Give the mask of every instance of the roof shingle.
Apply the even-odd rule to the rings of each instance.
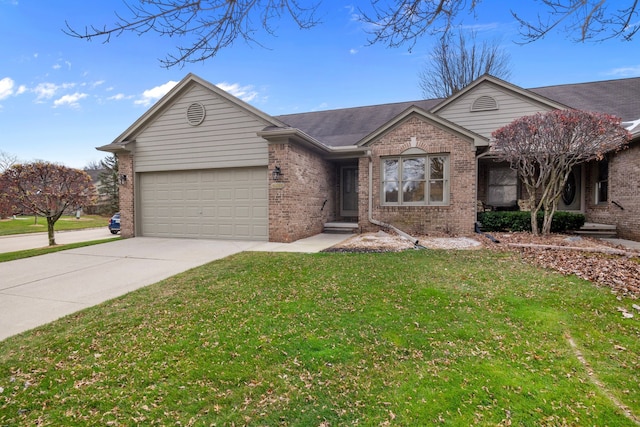
[[[413,105],[428,111],[444,100],[440,99],[431,99],[339,109],[275,116],[276,119],[302,131],[329,146],[342,146],[353,145]],[[576,109],[612,114],[625,121],[631,121],[640,118],[640,77],[634,78],[583,83],[550,86],[528,89],[534,93]]]

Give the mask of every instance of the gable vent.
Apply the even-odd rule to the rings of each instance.
[[[193,126],[196,126],[202,123],[205,117],[205,110],[204,106],[200,103],[192,103],[187,109],[186,115],[188,123]]]
[[[473,103],[471,109],[472,112],[478,111],[497,110],[498,108],[497,101],[493,97],[484,95],[477,98]]]

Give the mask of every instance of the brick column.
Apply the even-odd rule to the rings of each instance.
[[[135,191],[135,177],[133,169],[133,153],[117,153],[118,163],[119,175],[126,175],[126,182],[119,184],[119,200],[121,219],[121,237],[126,238],[135,237],[135,213],[134,209]]]

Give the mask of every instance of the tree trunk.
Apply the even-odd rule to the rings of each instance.
[[[537,218],[537,214],[539,210],[539,207],[536,201],[535,189],[533,192],[529,194],[529,201],[531,212],[530,210],[531,218],[531,226],[532,234],[535,236],[539,235],[539,232]]]
[[[551,227],[554,213],[551,208],[545,206],[543,222],[542,229],[542,235],[546,236],[550,234],[551,232]]]
[[[49,246],[54,246],[56,245],[54,231],[54,227],[56,220],[56,218],[52,217],[47,217],[48,234]]]

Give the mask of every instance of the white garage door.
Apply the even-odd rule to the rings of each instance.
[[[140,204],[139,219],[141,223],[138,230],[142,236],[155,237],[174,237],[212,239],[258,240],[268,240],[268,183],[266,167],[217,169],[210,170],[169,172],[151,172],[139,174],[139,196]]]

